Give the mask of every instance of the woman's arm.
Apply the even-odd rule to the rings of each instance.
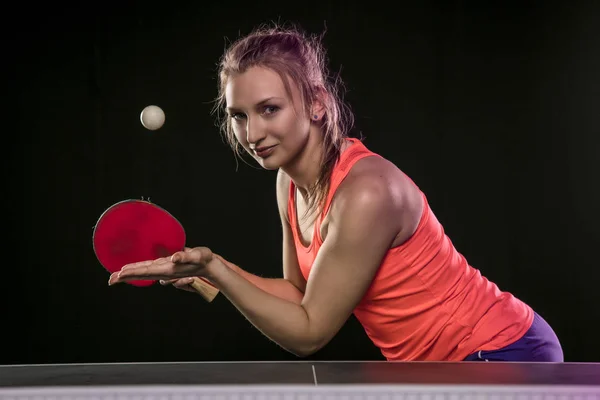
[[[345,190],[343,197],[339,198],[330,218],[327,236],[320,250],[308,280],[305,294],[301,304],[284,301],[258,288],[219,262],[207,262],[204,274],[256,328],[282,347],[299,356],[307,356],[322,348],[338,332],[366,292],[382,260],[398,232],[398,219],[389,217],[397,214],[395,209],[398,205],[385,181],[368,177],[355,180],[351,188]],[[199,250],[203,257],[209,257],[209,249]]]
[[[216,254],[213,254],[221,260],[226,267],[254,285],[260,289],[274,296],[292,302],[296,304],[300,304],[303,298],[303,293],[290,281],[284,278],[269,278],[261,277],[246,271],[238,266],[226,260],[222,257]]]
[[[337,193],[335,206],[330,209],[327,235],[312,268],[304,296],[300,304],[280,298],[258,287],[226,265],[207,248],[199,247],[187,252],[174,253],[173,258],[133,264],[125,267],[111,278],[112,283],[134,279],[168,279],[202,275],[212,282],[253,325],[269,338],[288,351],[299,356],[308,356],[323,347],[340,329],[364,295],[399,230],[402,219],[402,202],[397,198],[401,190],[392,186],[384,174],[375,173],[353,178],[343,191]]]

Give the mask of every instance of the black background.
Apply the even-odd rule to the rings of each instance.
[[[275,173],[237,162],[220,135],[210,111],[217,90],[216,65],[226,43],[264,22],[295,22],[313,34],[327,29],[326,39],[332,72],[340,69],[366,145],[396,163],[425,191],[439,219],[459,250],[487,277],[529,304],[553,325],[563,344],[566,361],[600,361],[597,339],[600,270],[597,264],[599,211],[598,165],[600,122],[600,6],[593,2],[558,6],[543,2],[411,2],[396,4],[329,2],[144,2],[33,5],[21,3],[5,14],[4,57],[7,106],[3,131],[4,164],[5,240],[2,363],[243,360],[288,360],[296,359],[259,334],[221,295],[210,305],[196,295],[166,287],[107,286],[108,274],[96,261],[91,244],[92,229],[99,215],[111,204],[127,198],[149,198],[175,215],[186,227],[189,246],[206,245],[256,275],[281,276],[281,233],[275,201]],[[383,359],[353,318],[328,346],[310,358],[327,360]],[[138,114],[148,104],[160,105],[168,117],[162,130],[151,132],[141,126]]]

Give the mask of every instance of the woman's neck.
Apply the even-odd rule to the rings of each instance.
[[[299,154],[287,165],[281,168],[291,179],[303,197],[306,197],[318,180],[322,165],[323,145],[322,134],[318,133],[310,135],[308,140],[305,146]]]

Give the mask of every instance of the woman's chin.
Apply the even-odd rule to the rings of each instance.
[[[259,159],[257,160],[259,164],[263,169],[268,170],[275,170],[280,169],[281,165],[273,160],[272,160],[268,158],[266,159]]]
[[[262,168],[268,170],[276,170],[282,167],[282,161],[281,157],[276,157],[278,156],[272,153],[264,157],[254,156],[255,159]]]

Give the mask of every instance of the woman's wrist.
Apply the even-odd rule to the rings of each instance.
[[[202,272],[202,277],[206,279],[211,282],[216,282],[219,276],[223,274],[224,270],[228,268],[220,259],[220,258],[213,255],[212,259],[206,265]]]

